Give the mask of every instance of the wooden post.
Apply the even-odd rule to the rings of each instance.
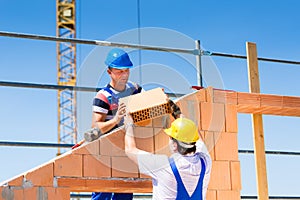
[[[267,178],[266,161],[264,141],[263,123],[262,114],[252,114],[253,137],[254,141],[254,150],[256,169],[256,176],[257,184],[258,200],[265,200],[269,199],[268,194],[268,183]],[[260,93],[260,89],[259,76],[258,66],[257,53],[256,44],[248,42],[246,44],[247,53],[248,75],[249,87],[250,93]]]

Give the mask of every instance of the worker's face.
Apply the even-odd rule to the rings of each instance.
[[[108,70],[107,71],[111,78],[116,84],[121,85],[125,85],[127,82],[129,77],[130,71],[129,69],[120,69],[112,68],[108,68]]]

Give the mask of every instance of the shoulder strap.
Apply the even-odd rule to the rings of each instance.
[[[118,103],[119,98],[110,88],[108,84],[107,86],[102,89],[106,91],[116,100],[117,100]]]
[[[181,178],[178,170],[175,163],[174,159],[172,157],[170,158],[169,159],[170,165],[174,175],[177,182],[177,193],[176,200],[178,199],[179,200],[185,199],[189,198],[189,196],[185,188]]]
[[[127,84],[130,89],[131,89],[132,93],[132,94],[136,94],[141,92],[141,87],[137,84],[130,81],[128,81]]]
[[[203,198],[202,192],[203,188],[203,181],[206,169],[205,164],[203,158],[199,157],[201,162],[201,171],[199,179],[196,187],[191,197],[189,195],[185,188],[181,178],[178,170],[175,163],[174,159],[172,157],[170,158],[169,159],[170,165],[177,182],[177,195],[176,199],[197,199],[202,200]]]

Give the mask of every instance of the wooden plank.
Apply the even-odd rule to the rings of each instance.
[[[151,193],[152,191],[152,180],[150,179],[134,179],[130,178],[118,179],[98,179],[80,178],[62,177],[57,177],[55,181],[56,185],[54,185],[58,188],[67,188],[71,191],[76,192],[85,192],[89,191],[90,192],[94,191],[103,192],[120,192],[124,193],[124,192],[128,193],[132,192],[137,193]]]
[[[263,123],[261,114],[252,114],[253,135],[254,143],[254,149],[256,169],[257,190],[258,192],[258,200],[268,200],[268,188],[267,175],[266,166],[265,149],[264,140]],[[250,93],[260,93],[259,73],[258,68],[257,52],[255,43],[246,42],[247,53],[248,75],[249,87]]]
[[[247,49],[247,59],[248,69],[248,73],[249,89],[250,93],[260,93],[260,85],[259,78],[258,63],[257,56],[256,45],[257,44],[248,42],[246,43]]]

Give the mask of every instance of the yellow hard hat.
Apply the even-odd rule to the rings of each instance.
[[[179,118],[172,122],[172,123],[170,128],[164,130],[166,134],[177,140],[182,142],[189,143],[196,142],[199,138],[198,129],[196,125],[192,120],[185,118]]]

